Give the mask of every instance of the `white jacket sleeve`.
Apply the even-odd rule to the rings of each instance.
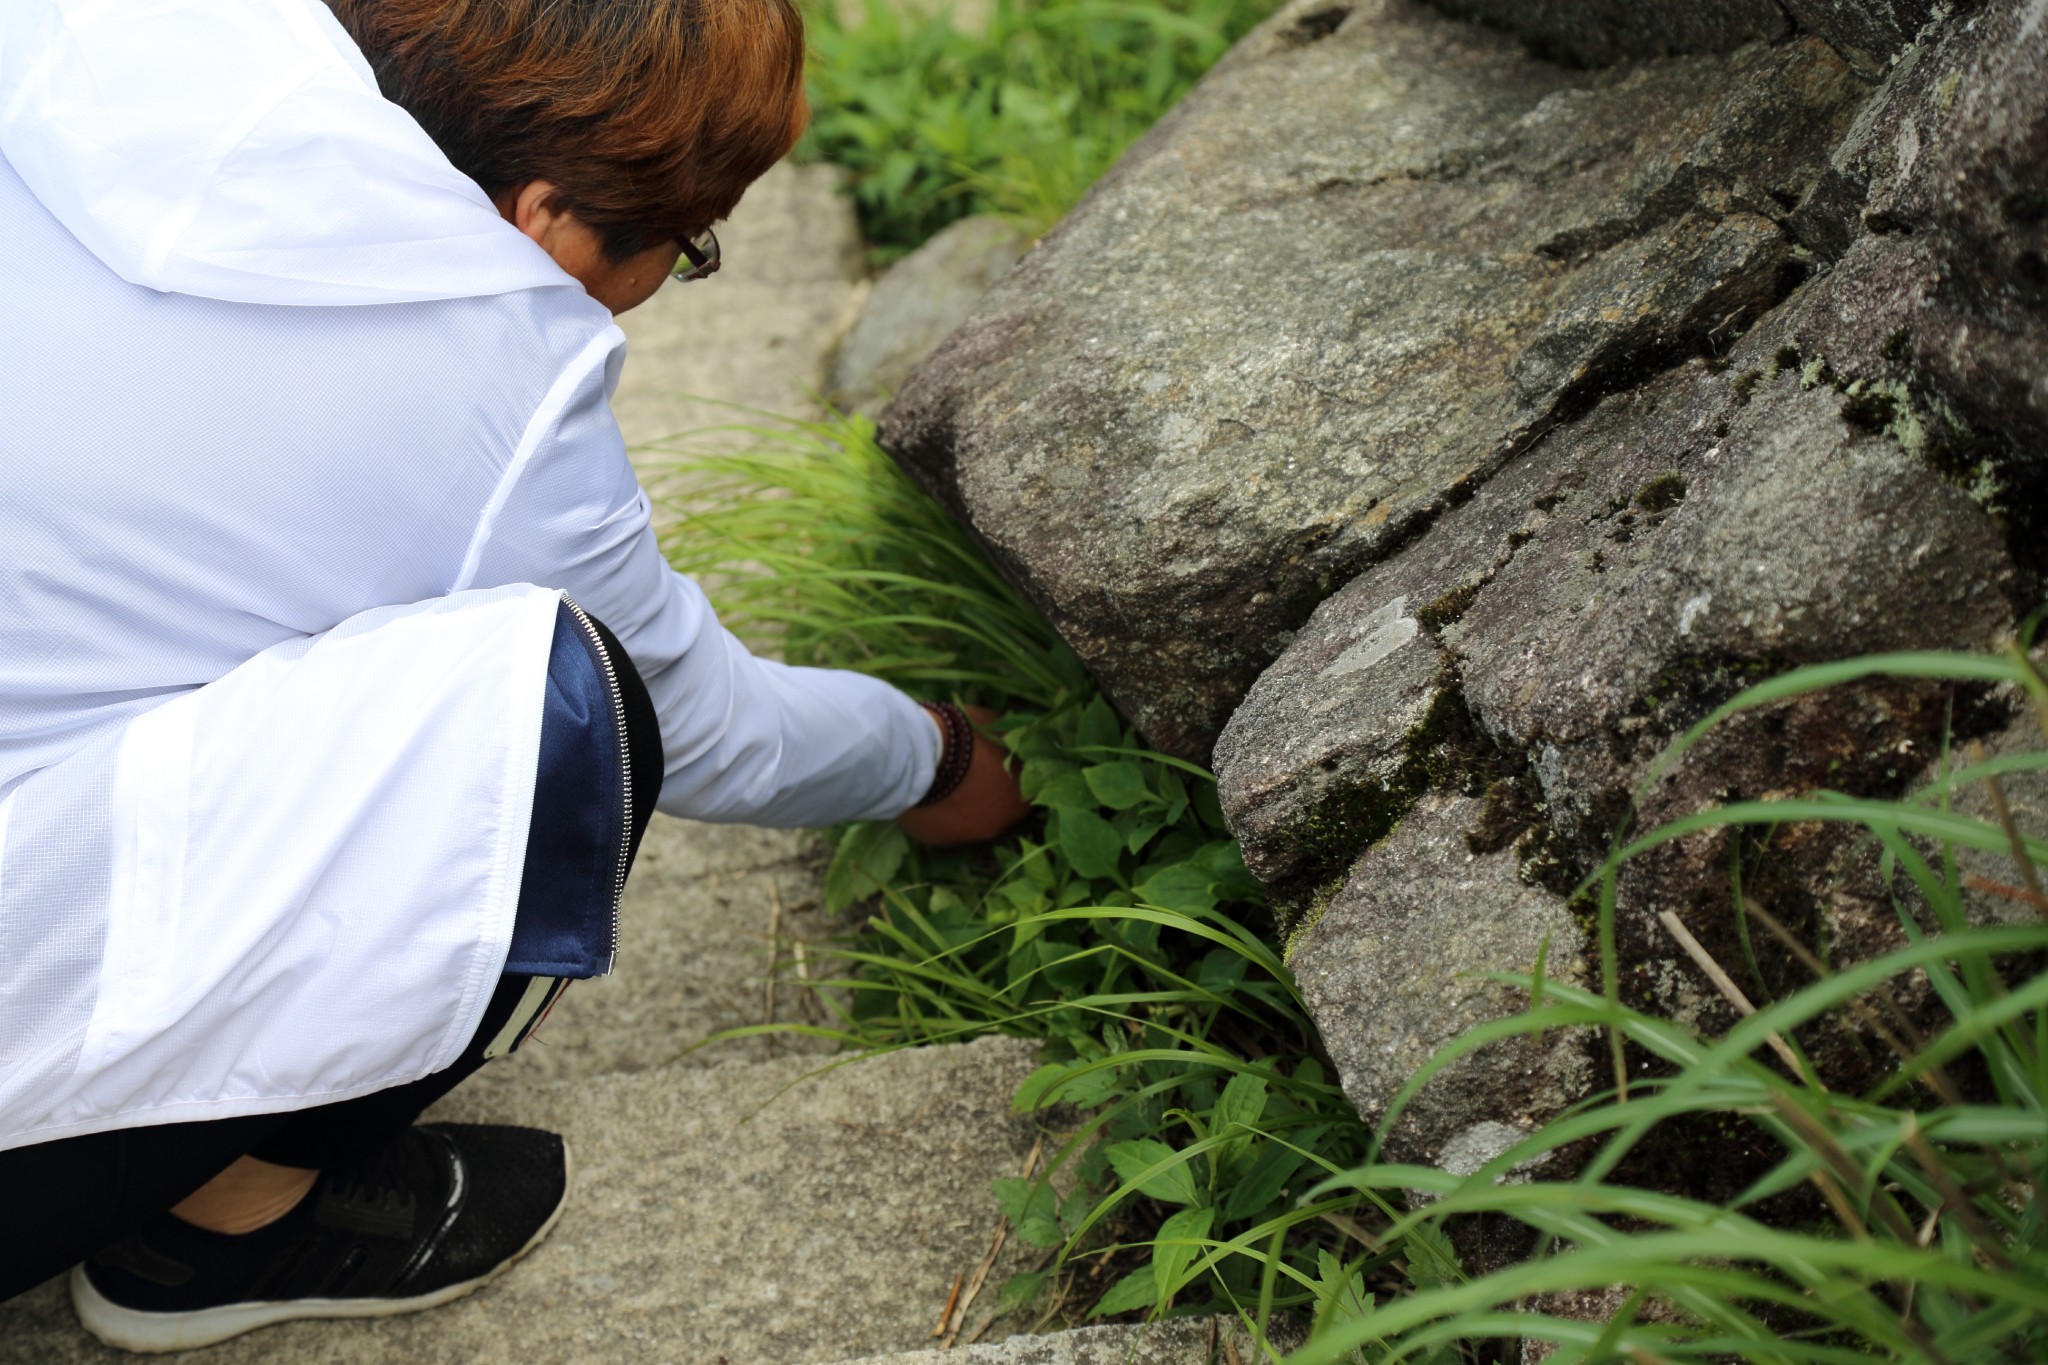
[[[655,543],[647,497],[639,486],[608,403],[622,336],[609,328],[562,374],[534,418],[479,525],[458,588],[526,582],[563,590],[616,634],[641,674],[659,717],[666,762],[660,810],[693,819],[796,827],[895,816],[922,796],[934,774],[942,746],[938,729],[917,705],[892,686],[852,672],[794,667],[755,657],[721,625],[698,585],[668,567]]]

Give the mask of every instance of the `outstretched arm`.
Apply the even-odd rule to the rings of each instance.
[[[669,568],[656,546],[647,498],[640,489],[608,404],[607,364],[617,352],[602,336],[558,384],[552,415],[544,407],[487,518],[466,587],[525,581],[563,589],[615,632],[643,676],[661,723],[665,763],[662,811],[701,820],[799,826],[898,816],[924,797],[939,763],[942,735],[928,714],[897,689],[878,680],[842,670],[798,668],[754,656],[720,624],[699,586]],[[912,837],[944,843],[990,837],[1024,812],[999,746],[980,736],[970,776],[950,798],[905,817]]]

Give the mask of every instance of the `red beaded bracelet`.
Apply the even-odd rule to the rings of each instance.
[[[951,702],[919,702],[921,706],[938,720],[944,735],[942,752],[931,786],[917,806],[922,807],[937,803],[952,794],[963,782],[972,764],[975,734],[972,723],[962,708]]]

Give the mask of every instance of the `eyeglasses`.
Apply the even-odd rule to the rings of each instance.
[[[721,265],[720,247],[714,232],[709,227],[680,241],[682,259],[672,271],[672,279],[685,282],[706,278],[717,271]]]

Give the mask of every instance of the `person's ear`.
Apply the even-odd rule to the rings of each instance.
[[[555,186],[545,179],[534,179],[513,187],[500,196],[497,205],[502,217],[544,249],[550,248],[552,234],[559,226],[564,214],[560,208]]]

